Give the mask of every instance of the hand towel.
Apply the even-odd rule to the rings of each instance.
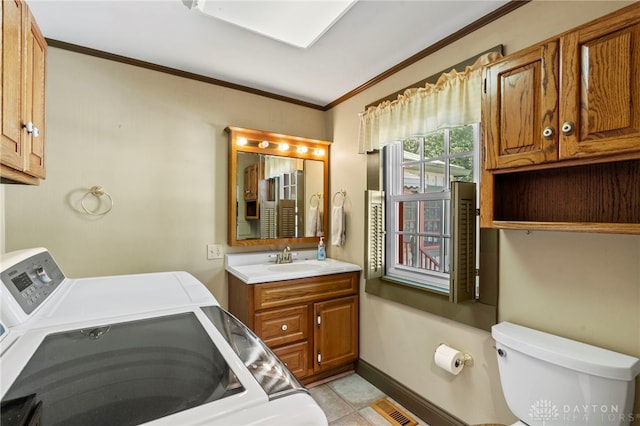
[[[316,236],[324,236],[323,223],[322,213],[318,207],[317,212],[317,221]]]
[[[337,246],[341,246],[345,243],[346,218],[345,218],[343,206],[334,206],[332,210],[331,231],[331,241],[332,245]]]
[[[308,211],[307,218],[307,228],[304,236],[316,236],[318,228],[319,219],[319,211],[318,207],[310,206]]]

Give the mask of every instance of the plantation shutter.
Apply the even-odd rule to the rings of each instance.
[[[365,232],[366,237],[365,246],[365,278],[367,279],[383,277],[384,270],[384,192],[376,190],[367,190],[365,193],[366,217],[365,224],[366,227]]]
[[[475,263],[476,255],[476,187],[475,183],[459,182],[451,182],[451,205],[452,252],[450,280],[450,291],[449,298],[451,302],[458,303],[475,300],[476,278],[476,267]]]

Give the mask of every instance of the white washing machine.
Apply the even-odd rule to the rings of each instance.
[[[15,424],[52,425],[218,425],[327,425],[326,416],[305,389],[259,338],[220,306],[203,284],[186,272],[174,272],[75,279],[67,278],[46,249],[30,249],[3,255],[1,259],[0,312],[0,390],[2,401],[0,417],[2,426]]]

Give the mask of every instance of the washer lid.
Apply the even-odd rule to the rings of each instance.
[[[3,407],[33,394],[36,403],[41,402],[43,424],[110,426],[114,424],[139,424],[243,393],[245,388],[193,311],[173,315],[58,332],[48,334],[36,350],[2,399]]]
[[[601,348],[507,322],[503,322],[492,326],[492,335],[497,343],[543,361],[584,373],[611,379],[631,381],[640,373],[640,360],[634,357]]]

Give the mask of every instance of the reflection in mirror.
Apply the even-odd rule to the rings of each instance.
[[[328,185],[328,142],[270,133],[261,131],[229,127],[230,138],[229,161],[229,245],[241,245],[316,242],[318,236],[324,235],[327,222],[326,218]]]

